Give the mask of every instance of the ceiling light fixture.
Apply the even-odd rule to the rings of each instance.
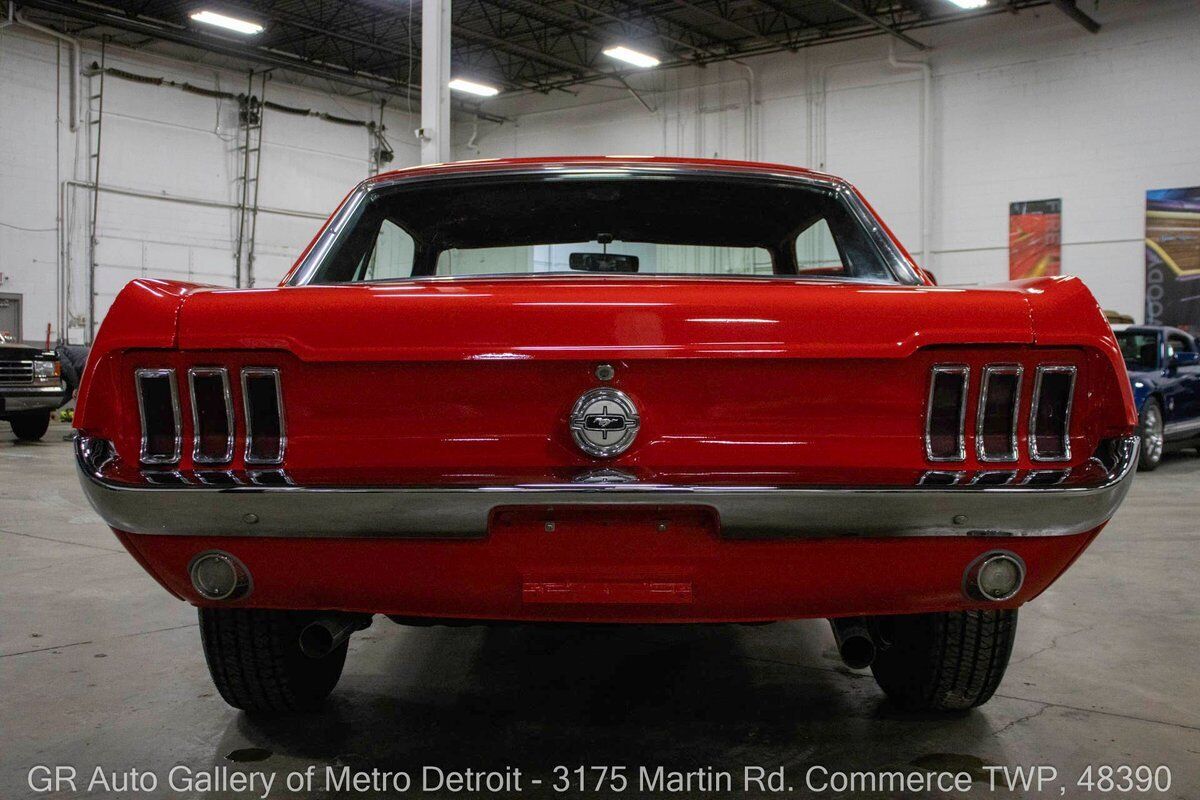
[[[460,78],[453,78],[448,84],[450,89],[479,96],[490,97],[497,95],[500,90],[495,87]]]
[[[954,5],[965,10],[971,10],[981,8],[987,5],[988,0],[948,0]]]
[[[207,10],[203,10],[190,14],[190,20],[219,27],[246,35],[260,34],[265,28],[259,24]]]
[[[661,63],[659,59],[647,54],[622,46],[616,46],[603,49],[603,54],[612,58],[643,68],[650,68],[658,66]]]

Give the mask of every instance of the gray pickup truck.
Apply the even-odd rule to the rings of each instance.
[[[48,428],[51,412],[66,403],[71,396],[63,376],[62,363],[54,352],[5,340],[0,335],[0,420],[7,420],[18,440],[35,441],[43,437]]]

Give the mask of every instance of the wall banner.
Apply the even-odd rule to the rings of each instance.
[[[1010,203],[1009,234],[1009,280],[1025,278],[1060,275],[1061,266],[1061,198]]]
[[[1145,323],[1175,326],[1200,333],[1200,187],[1148,190],[1146,201],[1145,265],[1146,295]]]

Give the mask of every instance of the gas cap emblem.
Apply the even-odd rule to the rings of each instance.
[[[609,388],[597,388],[584,393],[574,405],[569,420],[570,429],[574,440],[581,450],[594,457],[611,457],[621,454],[629,448],[636,437],[641,422],[636,407],[628,396],[621,391]]]

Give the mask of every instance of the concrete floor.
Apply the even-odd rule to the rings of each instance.
[[[693,769],[707,765],[740,773],[744,765],[785,766],[796,796],[805,796],[803,774],[813,764],[834,770],[967,769],[984,782],[983,765],[1053,765],[1062,777],[1041,796],[1090,796],[1073,785],[1087,764],[1166,764],[1174,772],[1171,791],[1144,797],[1200,798],[1200,597],[1200,457],[1170,456],[1156,473],[1140,475],[1116,520],[1060,582],[1022,612],[1016,652],[998,695],[981,710],[949,717],[902,714],[887,706],[869,675],[841,667],[824,621],[741,627],[551,631],[534,629],[405,629],[382,620],[354,639],[340,688],[319,715],[261,721],[228,708],[215,693],[204,665],[193,609],[167,596],[129,557],[87,506],[74,477],[66,426],[55,425],[42,444],[15,444],[4,424],[0,457],[0,799],[34,796],[25,778],[32,764],[74,765],[87,780],[94,768],[152,770],[160,777],[156,792],[63,792],[39,796],[238,797],[255,795],[203,790],[171,792],[166,771],[178,764],[201,770],[217,765],[279,773],[330,764],[397,770],[521,767],[526,776],[524,797],[549,796],[554,765],[626,765]],[[980,781],[971,793],[985,798],[1036,795],[990,790]],[[283,790],[280,777],[270,797],[327,797]],[[883,797],[891,794],[829,792],[818,796]]]

